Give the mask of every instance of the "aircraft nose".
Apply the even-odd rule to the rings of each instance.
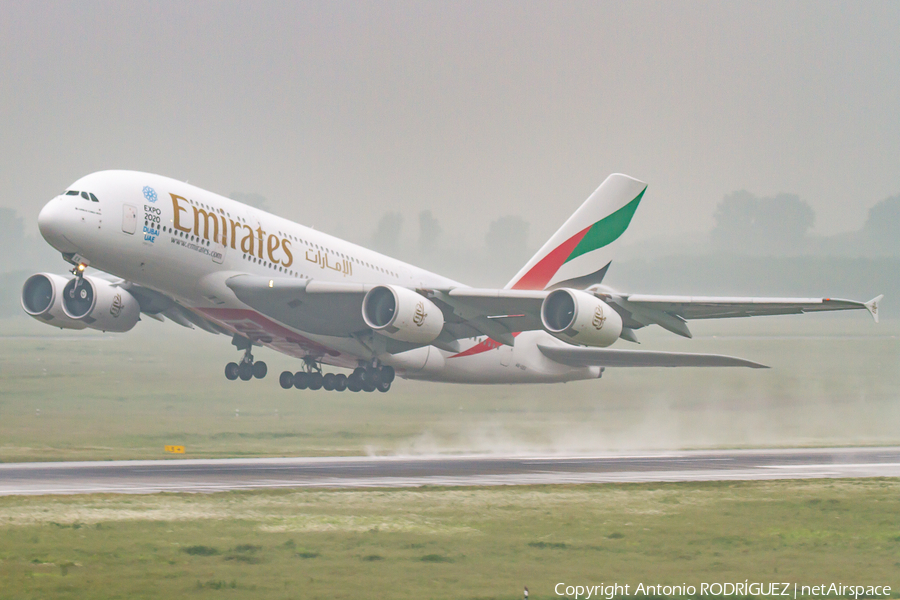
[[[64,235],[65,231],[66,217],[69,212],[69,207],[64,204],[58,197],[47,203],[40,212],[38,218],[38,225],[41,234],[50,245],[62,252],[74,252],[78,250]]]

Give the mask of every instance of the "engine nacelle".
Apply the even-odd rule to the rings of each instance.
[[[443,329],[444,321],[442,312],[434,303],[414,291],[398,286],[386,285],[373,288],[365,296],[362,306],[362,316],[368,326],[379,333],[396,340],[422,344],[428,344],[437,338]]]
[[[541,317],[544,328],[557,338],[567,342],[590,346],[605,347],[614,343],[619,337],[623,328],[621,316],[605,302],[586,292],[569,289],[559,289],[550,293],[542,302]]]
[[[140,307],[138,301],[127,291],[104,280],[85,276],[80,279],[74,277],[64,286],[62,296],[62,306],[65,313],[69,318],[83,323],[90,328],[104,331],[119,332],[130,331],[140,319]]]
[[[23,286],[21,297],[21,305],[27,314],[45,323],[65,329],[84,329],[87,325],[66,315],[63,309],[62,291],[67,281],[63,276],[46,273],[38,273],[28,278]]]

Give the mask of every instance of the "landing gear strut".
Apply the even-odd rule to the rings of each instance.
[[[388,366],[367,365],[359,367],[349,376],[342,374],[327,373],[323,375],[321,364],[311,357],[305,357],[304,362],[304,369],[295,373],[284,371],[279,377],[279,383],[284,390],[292,388],[316,390],[321,389],[328,391],[342,391],[349,390],[353,392],[365,391],[370,392],[377,390],[383,392],[388,391],[395,376],[394,369]]]
[[[252,351],[252,342],[246,338],[241,337],[236,335],[231,343],[240,350],[244,350],[244,355],[241,360],[240,364],[233,362],[229,362],[225,368],[225,377],[230,380],[235,380],[239,378],[244,381],[248,381],[254,378],[261,379],[265,377],[267,373],[267,366],[265,362],[261,361],[254,362]]]

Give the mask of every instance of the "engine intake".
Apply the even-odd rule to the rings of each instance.
[[[442,312],[434,303],[416,292],[402,287],[389,285],[375,287],[366,294],[362,306],[362,315],[366,324],[375,331],[390,338],[411,343],[428,344],[436,339],[443,329],[444,321]]]
[[[70,318],[63,310],[62,291],[67,279],[59,275],[44,273],[39,273],[31,276],[24,283],[21,296],[21,304],[26,313],[34,318],[51,325],[66,329],[85,329],[86,323]]]
[[[62,290],[62,309],[70,319],[83,323],[90,328],[104,331],[125,332],[133,328],[140,319],[140,307],[138,302],[129,292],[106,281],[85,276],[71,279]]]
[[[544,328],[557,338],[567,342],[590,346],[605,347],[614,343],[622,332],[623,325],[621,317],[612,307],[589,293],[570,289],[559,289],[552,292],[544,299],[541,309],[541,317]]]

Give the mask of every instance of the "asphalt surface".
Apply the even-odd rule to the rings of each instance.
[[[896,447],[871,448],[785,449],[676,452],[585,457],[483,456],[218,459],[177,459],[153,461],[128,461],[0,464],[0,495],[187,492],[212,492],[230,490],[279,488],[353,488],[439,486],[473,486],[623,482],[649,482],[879,477],[900,477],[900,448]]]

